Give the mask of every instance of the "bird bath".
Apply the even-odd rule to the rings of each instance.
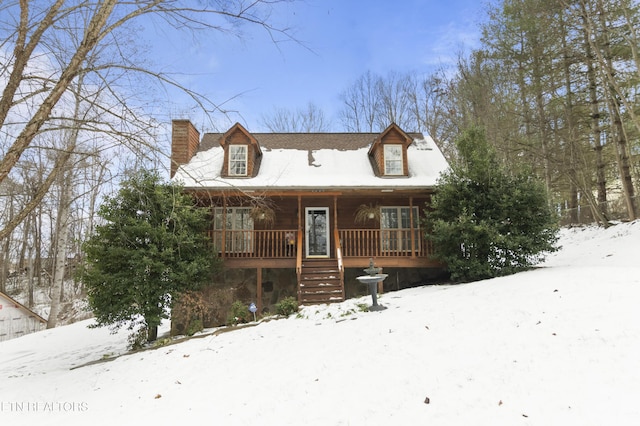
[[[368,309],[371,311],[375,311],[387,309],[383,305],[378,305],[377,300],[377,289],[378,283],[382,282],[388,275],[379,272],[383,269],[374,267],[373,259],[370,260],[369,268],[363,270],[369,275],[359,276],[355,278],[360,282],[368,285],[370,293],[372,297],[372,306]]]

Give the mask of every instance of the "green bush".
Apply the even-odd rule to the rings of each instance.
[[[167,345],[171,343],[173,339],[169,338],[162,338],[164,339],[159,339],[154,342],[153,343],[153,347],[156,348],[162,347]]]
[[[368,304],[364,303],[361,303],[357,304],[358,309],[362,312],[369,312],[369,308]]]
[[[235,325],[249,322],[252,317],[251,313],[248,309],[248,305],[246,305],[240,301],[235,301],[231,306],[231,311],[227,318],[227,325]]]
[[[283,299],[276,304],[276,313],[279,315],[288,316],[299,311],[297,310],[299,309],[297,300],[293,297],[290,296]]]
[[[148,329],[145,327],[141,327],[136,331],[132,332],[127,338],[128,342],[128,349],[134,351],[139,350],[144,348],[147,342],[148,338]]]
[[[508,172],[502,168],[482,129],[473,128],[466,132],[456,141],[459,157],[448,172],[440,177],[437,193],[433,196],[431,205],[424,222],[428,238],[433,242],[435,258],[445,263],[454,281],[472,281],[511,274],[529,268],[544,259],[545,254],[557,250],[557,221],[549,206],[544,186],[527,170]]]
[[[178,184],[163,182],[157,171],[139,170],[122,182],[119,191],[111,196],[107,196],[97,212],[101,219],[83,246],[85,265],[78,269],[78,277],[86,289],[89,306],[95,317],[95,326],[111,326],[115,329],[126,326],[144,325],[148,330],[147,340],[152,341],[157,335],[157,329],[163,319],[168,319],[172,309],[182,293],[198,290],[210,280],[212,274],[221,263],[217,256],[213,256],[206,232],[210,222],[208,218],[209,209],[197,207],[197,201]]]

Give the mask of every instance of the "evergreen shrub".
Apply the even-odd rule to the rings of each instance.
[[[276,313],[279,315],[288,316],[294,313],[298,312],[299,307],[296,298],[290,296],[283,299],[276,304]]]
[[[546,192],[542,184],[530,172],[507,173],[500,165],[482,130],[472,127],[457,140],[458,158],[449,171],[442,175],[438,184],[438,191],[433,197],[424,221],[427,237],[434,245],[434,258],[445,263],[454,281],[470,281],[511,274],[529,268],[544,259],[545,254],[557,250],[557,218],[550,209]]]
[[[244,323],[251,321],[252,315],[248,308],[248,306],[241,301],[235,301],[231,306],[231,311],[227,318],[227,325],[236,325]]]

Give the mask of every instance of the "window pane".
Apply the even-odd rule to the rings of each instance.
[[[382,231],[381,235],[382,241],[381,241],[383,250],[388,251],[407,251],[411,250],[411,207],[381,207],[381,219],[380,224]],[[414,239],[417,241],[420,237],[420,232],[418,228],[418,213],[419,209],[413,206]]]
[[[215,208],[214,213],[214,229],[223,229],[223,213],[222,208]]]
[[[235,229],[253,229],[253,221],[250,215],[250,208],[237,208],[236,211],[236,222]]]
[[[232,159],[237,160],[241,160],[245,158],[246,154],[246,146],[242,145],[232,145],[230,146],[230,150],[232,157]]]
[[[253,221],[250,215],[250,208],[226,208],[226,226],[223,226],[225,208],[215,208],[214,213],[214,229],[221,230],[226,228],[225,237],[225,250],[229,253],[249,253],[253,250],[252,232],[245,232],[253,230]],[[217,247],[221,247],[222,243],[222,235],[217,233],[214,243]]]
[[[229,229],[234,229],[233,224],[233,220],[234,216],[233,213],[233,208],[228,208],[226,211],[226,228]]]
[[[383,229],[398,228],[398,211],[396,207],[392,208],[382,207],[381,210],[381,226]]]
[[[229,175],[247,175],[247,145],[229,145]]]
[[[384,145],[384,159],[385,175],[403,175],[402,150],[402,145]]]
[[[401,228],[406,229],[410,228],[410,208],[401,208],[401,224],[402,222]]]

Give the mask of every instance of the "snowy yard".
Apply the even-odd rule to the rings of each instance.
[[[2,425],[128,425],[132,424],[283,425],[625,425],[640,425],[640,267],[638,263],[640,243],[640,220],[608,229],[578,228],[562,231],[562,248],[537,269],[508,277],[455,286],[432,286],[384,294],[378,301],[389,309],[379,312],[363,312],[357,304],[370,303],[369,297],[328,306],[304,307],[302,317],[266,322],[256,326],[118,357],[110,361],[73,368],[126,352],[127,332],[111,335],[107,329],[88,329],[89,320],[0,343],[0,421]]]

